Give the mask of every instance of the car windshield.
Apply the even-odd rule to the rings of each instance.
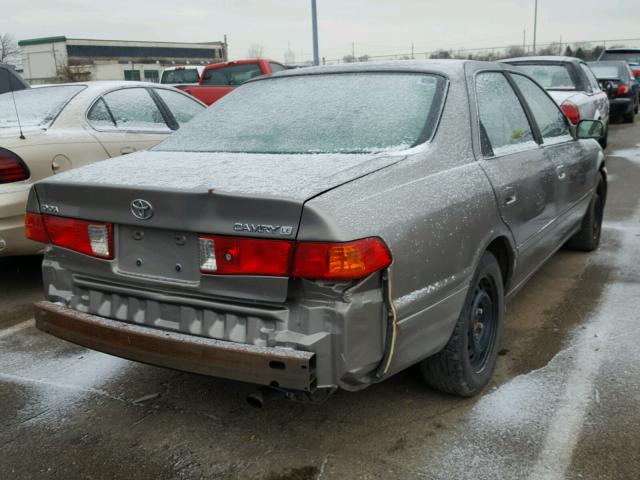
[[[621,60],[629,62],[640,63],[640,50],[635,51],[606,51],[601,55],[600,61],[609,60]]]
[[[223,98],[157,147],[154,150],[171,151],[276,153],[358,153],[405,149],[428,139],[436,122],[444,95],[444,78],[435,75],[396,73],[349,73],[343,74],[304,75],[268,79],[249,83]]]
[[[542,87],[548,90],[576,90],[577,88],[567,65],[559,64],[517,64],[518,67],[526,72],[530,76],[536,80]]]
[[[161,80],[161,84],[168,84],[191,83],[198,83],[200,78],[199,72],[195,69],[183,69],[167,70],[163,72]]]
[[[23,127],[34,127],[47,128],[58,115],[67,103],[78,93],[86,87],[82,85],[65,85],[63,86],[38,87],[0,94],[0,128],[15,128],[19,124]]]
[[[606,65],[590,64],[589,66],[598,79],[618,79],[621,77],[619,69],[617,65]]]

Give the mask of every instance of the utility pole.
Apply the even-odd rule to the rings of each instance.
[[[312,8],[312,19],[313,41],[313,64],[317,66],[320,63],[319,58],[318,33],[317,17],[317,13],[316,0],[311,0]]]
[[[523,32],[523,54],[525,55],[527,54],[526,45],[526,29],[524,29]]]
[[[533,42],[533,55],[536,55],[537,33],[537,24],[538,4],[538,0],[535,0],[534,21]]]
[[[414,54],[414,43],[412,43],[411,48],[411,58],[414,59],[415,59]]]
[[[352,42],[352,58],[355,63],[355,42]]]

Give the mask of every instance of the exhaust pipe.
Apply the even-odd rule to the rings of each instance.
[[[248,395],[246,399],[249,405],[255,408],[261,408],[269,401],[281,398],[284,398],[285,394],[281,391],[266,387],[261,387],[256,391]]]

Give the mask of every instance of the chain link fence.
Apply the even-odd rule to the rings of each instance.
[[[514,44],[504,46],[473,48],[444,48],[428,51],[414,51],[410,48],[403,52],[382,55],[368,54],[364,48],[358,48],[359,53],[346,55],[341,58],[328,58],[322,57],[321,64],[328,65],[357,62],[396,60],[427,59],[447,58],[483,60],[488,61],[514,57],[534,55],[534,49],[532,44]],[[640,48],[640,37],[631,39],[617,39],[564,42],[559,41],[545,44],[536,44],[535,55],[562,55],[578,57],[588,61],[597,60],[604,49],[621,47],[634,48]],[[294,64],[300,66],[311,65],[311,61]]]

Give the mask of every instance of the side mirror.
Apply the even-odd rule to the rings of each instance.
[[[604,134],[604,125],[601,121],[597,120],[583,120],[578,123],[577,128],[577,139],[594,139],[599,140]]]

